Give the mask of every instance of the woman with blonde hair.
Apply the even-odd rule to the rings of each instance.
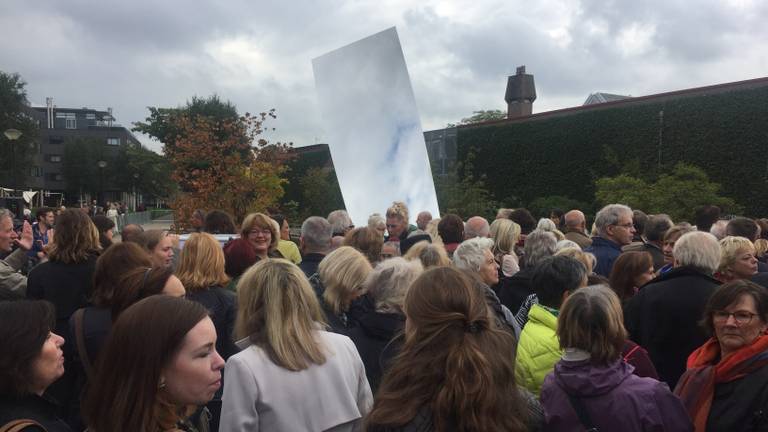
[[[755,248],[753,243],[748,239],[744,237],[734,236],[728,236],[720,240],[721,257],[719,266],[717,271],[715,277],[722,282],[727,282],[739,279],[748,279],[757,273],[757,261]]]
[[[259,261],[243,275],[237,286],[239,308],[236,331],[242,351],[230,358],[226,365],[222,417],[219,431],[226,432],[250,430],[311,431],[331,430],[340,432],[359,430],[361,418],[367,414],[373,401],[362,361],[352,341],[345,336],[323,330],[324,316],[316,297],[303,272],[295,265],[284,259]]]
[[[367,227],[359,227],[351,230],[346,233],[343,244],[345,246],[351,246],[363,253],[372,265],[374,265],[381,260],[381,252],[383,244],[383,237],[374,229]]]
[[[545,414],[545,430],[556,432],[578,430],[580,425],[583,430],[662,431],[692,431],[692,425],[682,404],[670,391],[665,384],[651,378],[644,378],[633,374],[633,367],[622,358],[622,349],[626,341],[627,333],[623,325],[623,315],[619,299],[610,288],[600,285],[578,289],[570,294],[560,310],[557,322],[557,334],[560,346],[563,351],[562,358],[555,366],[554,371],[546,377],[542,388],[541,399]]]
[[[169,267],[173,266],[173,258],[175,254],[173,244],[173,239],[166,230],[149,230],[142,232],[139,236],[139,243],[145,248],[152,258],[156,266]]]
[[[431,243],[425,240],[423,240],[412,246],[404,256],[406,260],[419,260],[425,269],[433,267],[451,266],[451,262],[444,247],[440,244]]]
[[[521,229],[518,224],[509,219],[496,219],[490,226],[490,236],[494,243],[492,251],[495,259],[499,263],[503,277],[510,277],[519,271],[519,262],[517,254],[515,252],[515,245],[519,242],[521,234]]]
[[[348,315],[352,302],[365,293],[364,282],[373,268],[364,255],[350,246],[342,246],[329,254],[320,262],[317,275],[310,280],[313,284],[330,327],[330,331],[346,334],[348,328],[354,324]]]
[[[191,233],[181,253],[177,270],[177,275],[187,291],[186,298],[201,304],[210,312],[210,317],[215,326],[217,335],[216,346],[217,352],[226,360],[232,355],[239,351],[234,342],[233,334],[237,311],[236,301],[234,293],[226,289],[229,279],[225,273],[225,261],[224,254],[216,238],[207,233]],[[207,405],[212,414],[212,423],[217,425],[221,406],[221,389]]]
[[[509,357],[515,349],[515,338],[507,332],[497,328],[489,313],[483,292],[475,288],[469,276],[451,267],[437,267],[424,272],[412,284],[405,297],[405,340],[400,353],[395,358],[392,365],[384,375],[372,410],[366,421],[368,431],[485,431],[489,432],[539,430],[535,427],[538,404],[515,384],[514,364]]]
[[[251,213],[246,216],[241,225],[240,235],[242,239],[247,240],[254,249],[259,259],[265,259],[268,257],[283,257],[277,249],[280,234],[270,217],[262,213]]]

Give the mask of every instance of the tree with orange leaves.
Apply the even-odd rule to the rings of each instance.
[[[230,103],[222,104],[215,96],[209,99],[195,99],[184,109],[164,109],[150,108],[152,116],[147,119],[147,123],[137,123],[135,130],[147,133],[163,141],[165,154],[173,169],[172,178],[178,185],[180,191],[170,204],[174,210],[177,227],[184,227],[196,208],[226,210],[239,221],[249,212],[263,211],[276,204],[283,194],[283,183],[284,163],[290,144],[269,143],[262,137],[267,119],[276,118],[273,110],[256,115],[246,114],[239,117]],[[209,115],[194,106],[212,102],[218,110],[206,110],[215,114]]]

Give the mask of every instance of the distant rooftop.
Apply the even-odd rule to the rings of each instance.
[[[628,99],[632,96],[628,96],[606,93],[598,92],[590,94],[583,104],[584,105],[590,105],[602,103],[611,102]]]

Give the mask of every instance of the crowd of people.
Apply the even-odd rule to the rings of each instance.
[[[382,214],[371,215],[366,226],[356,227],[344,209],[302,221],[298,238],[292,238],[289,220],[281,214],[251,213],[239,222],[222,210],[195,211],[189,223],[192,233],[180,236],[127,224],[116,241],[110,216],[77,209],[37,209],[34,224],[14,225],[15,215],[0,208],[0,431],[362,431],[766,431],[768,422],[768,220],[721,216],[717,206],[702,206],[693,221],[673,221],[665,214],[648,215],[618,203],[598,210],[590,229],[582,210],[554,211],[538,220],[526,209],[500,209],[493,222],[477,215],[446,214],[437,219],[424,210],[412,219],[406,204],[397,201]]]

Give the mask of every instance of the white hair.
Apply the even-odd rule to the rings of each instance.
[[[327,219],[331,226],[334,234],[339,233],[344,233],[353,225],[351,219],[348,214],[345,210],[336,210],[329,213]]]
[[[491,253],[494,242],[489,238],[477,237],[463,241],[455,251],[453,257],[453,262],[456,268],[464,270],[468,270],[476,272],[479,271],[486,258],[484,253],[487,249]]]
[[[567,240],[561,240],[557,242],[555,247],[555,251],[558,252],[561,250],[568,248],[573,248],[581,250],[581,247],[576,243],[570,240],[565,239]]]
[[[555,234],[552,232],[535,229],[527,235],[524,246],[525,260],[525,266],[530,267],[535,266],[545,258],[552,256],[555,252],[557,241]]]
[[[677,266],[690,266],[706,274],[711,275],[717,270],[720,263],[721,253],[720,245],[716,237],[709,233],[697,231],[693,231],[684,234],[676,240],[673,251],[673,255]]]
[[[551,232],[557,230],[557,228],[553,221],[547,218],[541,218],[538,222],[536,229],[542,230],[545,231],[549,231]]]
[[[376,311],[382,313],[402,313],[402,308],[406,294],[412,283],[423,272],[423,266],[419,260],[410,261],[400,257],[395,257],[380,262],[369,274],[364,285],[375,304]]]

